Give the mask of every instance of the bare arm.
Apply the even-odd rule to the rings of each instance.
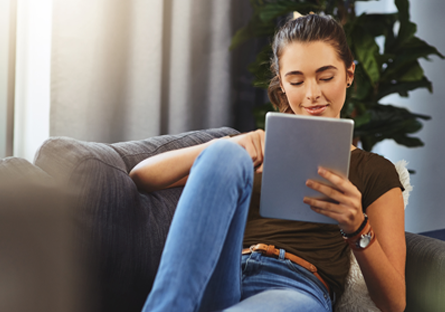
[[[129,174],[139,189],[148,192],[154,191],[171,187],[185,185],[191,168],[195,160],[202,151],[209,146],[219,140],[224,139],[230,140],[245,148],[252,158],[253,165],[261,170],[261,166],[263,158],[264,146],[264,130],[258,130],[230,138],[226,137],[219,139],[215,139],[203,144],[193,146],[167,152],[153,156],[144,160],[138,164],[131,170]]]
[[[363,251],[353,251],[363,273],[370,296],[377,306],[383,311],[404,311],[406,304],[405,281],[405,270],[406,246],[404,232],[404,207],[402,193],[399,188],[394,188],[385,193],[369,206],[367,210],[369,221],[376,235],[376,241]],[[361,203],[361,194],[355,186],[348,180],[340,177],[326,170],[320,170],[319,174],[335,185],[336,189],[311,180],[307,181],[308,186],[339,202],[337,204],[305,197],[304,202],[310,205],[313,210],[338,221],[341,228],[347,233],[352,233],[359,228],[364,219]]]
[[[197,156],[207,147],[211,145],[213,140],[206,143],[158,154],[144,160],[138,164],[131,170],[129,174],[139,189],[149,192],[176,186],[184,185],[192,165]]]
[[[405,274],[406,248],[404,225],[404,210],[402,194],[400,188],[394,188],[384,194],[368,207],[367,210],[369,221],[373,228],[377,238],[374,244],[362,251],[353,251],[361,268],[371,297],[378,307],[383,311],[404,311],[406,305]]]

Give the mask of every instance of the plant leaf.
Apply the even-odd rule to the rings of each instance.
[[[360,15],[357,19],[357,24],[368,30],[373,37],[377,37],[382,35],[386,37],[390,35],[394,36],[393,28],[398,16],[397,13],[391,13],[389,14],[364,14]]]
[[[400,77],[400,73],[398,71],[406,67],[412,66],[414,61],[421,57],[425,59],[430,60],[428,56],[434,54],[438,56],[443,59],[445,57],[434,47],[429,45],[424,41],[416,37],[412,37],[408,42],[406,42],[403,46],[397,53],[392,55],[387,61],[388,66],[382,75],[382,80],[389,80],[394,78],[392,77]]]
[[[232,38],[231,43],[229,50],[232,50],[250,39],[256,37],[266,37],[273,36],[275,31],[275,25],[272,21],[266,22],[261,21],[258,15],[254,14],[252,18],[246,26],[238,30]]]
[[[260,87],[264,89],[268,88],[271,77],[272,79],[272,74],[270,70],[270,59],[272,55],[272,49],[270,45],[265,45],[262,49],[257,55],[256,60],[248,65],[248,70],[255,76],[254,83],[254,87]]]
[[[375,56],[379,54],[379,48],[375,41],[373,36],[368,33],[365,29],[361,28],[356,28],[352,35],[354,42],[354,46],[355,54],[357,59],[362,65],[364,70],[367,74],[373,86],[379,80],[380,76],[380,67]]]
[[[418,61],[413,62],[402,69],[402,67],[399,71],[399,76],[398,81],[401,82],[413,82],[418,81],[422,79],[424,75],[424,72]]]
[[[365,125],[371,122],[372,117],[370,112],[366,112],[362,115],[358,116],[354,118],[354,123],[355,127],[361,128],[360,127]]]
[[[253,109],[254,116],[256,121],[256,127],[261,129],[265,129],[265,116],[267,112],[272,111],[277,111],[270,102],[260,106]]]
[[[390,105],[382,105],[377,103],[367,111],[371,117],[369,122],[355,127],[354,136],[360,137],[364,149],[370,151],[375,144],[385,139],[392,138],[398,142],[406,142],[408,147],[417,146],[421,146],[422,142],[416,138],[408,137],[407,134],[413,133],[418,131],[422,128],[422,124],[417,119],[422,119],[426,120],[431,118],[428,116],[410,113],[407,109]]]
[[[368,97],[371,93],[373,89],[373,87],[368,75],[366,73],[361,63],[358,63],[356,67],[354,78],[354,82],[350,89],[351,91],[352,89],[351,96],[353,98],[359,100],[363,100]]]
[[[248,25],[238,30],[232,38],[231,43],[229,50],[231,51],[254,36],[250,22]]]
[[[395,4],[398,9],[399,13],[398,12],[400,23],[400,28],[397,37],[397,45],[400,47],[407,41],[413,37],[417,30],[416,24],[410,21],[409,8],[409,0],[395,0]]]
[[[424,146],[424,144],[419,138],[411,137],[404,135],[394,135],[393,138],[397,143],[408,147],[419,147]]]
[[[409,82],[379,83],[379,91],[376,97],[377,101],[386,96],[390,94],[397,93],[401,96],[406,97],[408,96],[408,91],[420,88],[427,88],[432,94],[432,83],[424,76],[421,80]]]

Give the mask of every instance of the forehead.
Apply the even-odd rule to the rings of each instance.
[[[344,68],[344,64],[339,58],[335,49],[328,43],[320,41],[315,41],[307,43],[297,42],[293,42],[284,47],[279,61],[280,65],[280,73],[283,74],[288,71],[297,70],[306,73],[314,72],[321,67],[331,65],[336,67],[339,69]]]

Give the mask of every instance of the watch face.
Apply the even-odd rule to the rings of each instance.
[[[368,234],[362,235],[362,237],[358,240],[357,244],[359,248],[366,248],[369,244],[371,240],[371,235],[369,232]]]

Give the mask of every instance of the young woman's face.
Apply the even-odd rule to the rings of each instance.
[[[300,115],[318,116],[340,118],[340,112],[345,101],[347,84],[352,82],[355,68],[355,64],[346,70],[342,60],[338,57],[337,53],[332,46],[328,43],[320,41],[315,41],[308,43],[293,42],[284,48],[280,60],[280,78],[281,86],[286,95],[291,108],[294,113]]]

